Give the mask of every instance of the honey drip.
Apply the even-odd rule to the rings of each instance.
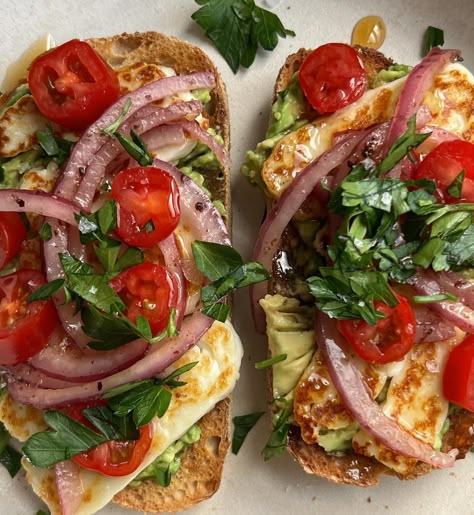
[[[378,49],[384,42],[386,34],[386,27],[382,18],[378,16],[368,16],[359,20],[354,27],[352,34],[352,39],[351,41],[352,45],[359,45],[371,48]]]

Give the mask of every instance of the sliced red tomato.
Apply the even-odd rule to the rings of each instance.
[[[301,87],[310,104],[321,114],[334,112],[354,102],[361,97],[365,90],[367,81],[364,66],[356,51],[351,46],[341,43],[330,43],[318,47],[307,56],[300,68],[298,78]]]
[[[138,440],[122,441],[110,441],[100,445],[84,453],[76,455],[72,459],[82,467],[110,476],[122,476],[127,475],[135,471],[142,462],[148,451],[152,443],[153,431],[151,423],[139,428],[140,435]],[[86,419],[81,410],[91,407],[102,406],[108,403],[102,400],[86,403],[80,403],[69,407],[65,409],[67,415],[90,428],[97,431],[91,423]]]
[[[426,178],[434,180],[438,187],[443,201],[447,203],[470,202],[474,202],[474,145],[466,141],[460,140],[442,142],[429,153],[421,162],[418,167],[416,174],[416,179]],[[461,193],[461,198],[456,198],[448,194],[446,190],[463,170],[465,171],[465,176]]]
[[[26,230],[20,215],[14,212],[0,212],[0,269],[7,265],[18,253],[20,250],[22,242],[25,240],[27,235]]]
[[[111,195],[118,205],[118,223],[117,232],[121,239],[130,245],[147,248],[155,245],[171,234],[178,225],[180,216],[179,189],[175,181],[166,171],[152,167],[138,167],[121,171],[115,178],[112,185]]]
[[[65,127],[72,129],[84,129],[94,121],[113,103],[118,99],[120,91],[119,81],[115,72],[92,48],[88,43],[75,39],[53,49],[34,60],[30,67],[28,78],[28,83],[33,97],[40,111],[49,119]]]
[[[153,335],[158,334],[166,328],[170,315],[172,307],[176,307],[178,296],[178,286],[174,277],[167,269],[159,265],[151,263],[144,263],[125,270],[110,282],[111,286],[119,295],[127,306],[126,315],[134,324],[139,316],[143,316],[148,320]]]
[[[24,362],[42,350],[47,344],[51,335],[59,323],[56,311],[52,301],[41,301],[27,302],[27,297],[34,291],[46,283],[40,271],[24,269],[0,278],[0,365],[12,365]]]
[[[378,321],[376,325],[371,325],[363,320],[337,320],[337,327],[354,350],[358,356],[367,361],[373,363],[382,364],[400,360],[412,347],[415,339],[416,323],[413,311],[406,298],[396,294],[399,304],[393,308],[381,302],[375,301],[376,310],[383,313],[386,317]]]
[[[446,399],[474,413],[474,335],[469,335],[458,345],[452,349],[449,355],[444,372],[443,379],[443,392]]]

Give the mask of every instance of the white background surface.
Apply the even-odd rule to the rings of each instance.
[[[474,70],[474,50],[472,40],[474,17],[474,2],[470,0],[402,0],[333,0],[267,1],[287,27],[296,31],[296,37],[282,40],[274,52],[259,52],[255,63],[249,71],[243,70],[236,77],[190,17],[198,7],[192,0],[35,0],[0,0],[0,79],[8,65],[42,34],[51,33],[58,44],[74,37],[84,38],[113,35],[122,32],[154,30],[172,34],[202,47],[219,67],[227,85],[230,108],[232,138],[234,245],[245,257],[249,257],[264,207],[260,195],[239,176],[239,168],[246,149],[252,148],[264,135],[275,77],[286,56],[301,47],[311,48],[330,41],[350,42],[351,30],[359,18],[371,14],[382,15],[387,26],[387,38],[381,50],[398,62],[414,65],[420,58],[424,31],[429,24],[445,30],[445,46],[461,48],[468,67]],[[269,419],[263,418],[244,444],[238,457],[228,456],[220,490],[214,497],[188,512],[194,514],[311,514],[432,514],[474,514],[474,455],[469,456],[450,471],[435,472],[414,482],[403,482],[389,477],[383,478],[380,486],[367,489],[335,485],[307,475],[287,456],[265,464],[259,455],[269,433]],[[245,347],[242,375],[234,396],[234,415],[266,409],[264,372],[255,370],[252,363],[265,358],[265,342],[253,332],[246,293],[235,296],[234,320]],[[12,481],[4,470],[0,470],[0,513],[7,515],[34,515],[41,505],[20,477]],[[101,515],[124,515],[131,512],[112,506],[101,511]]]

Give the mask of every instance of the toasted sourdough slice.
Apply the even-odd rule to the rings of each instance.
[[[293,424],[290,428],[287,444],[287,449],[291,456],[301,465],[305,472],[316,475],[336,483],[349,484],[366,487],[379,484],[379,476],[383,474],[395,475],[402,479],[414,479],[430,472],[433,468],[427,464],[418,462],[408,474],[400,474],[373,458],[350,451],[343,453],[333,454],[327,453],[319,444],[308,444],[302,439],[299,428]],[[443,439],[441,450],[447,452],[455,448],[459,450],[457,459],[464,458],[474,444],[474,435],[471,430],[474,425],[474,413],[464,410],[459,410],[450,415],[450,427]],[[277,93],[284,90],[289,86],[294,75],[299,69],[302,63],[311,50],[300,49],[296,53],[289,55],[280,70],[275,83],[273,102],[277,97]],[[364,65],[368,79],[372,79],[379,71],[386,69],[394,62],[378,51],[364,47],[356,46],[357,51]],[[283,295],[291,295],[292,286],[287,284],[285,277],[280,274],[274,266],[269,293],[279,293]],[[290,226],[283,234],[281,242],[282,250],[289,248],[292,232]],[[319,115],[308,103],[305,114],[309,120],[315,120]],[[272,373],[270,367],[268,375],[268,385],[270,394],[272,398]],[[270,204],[274,201],[269,199]]]
[[[143,480],[139,486],[127,488],[116,495],[112,501],[125,507],[151,513],[174,512],[184,510],[213,495],[220,485],[223,464],[230,445],[229,431],[230,417],[230,399],[226,398],[220,402],[198,422],[202,433],[201,440],[186,450],[180,470],[173,477],[169,487],[162,487],[152,480]],[[177,38],[154,32],[123,34],[111,37],[88,40],[91,45],[114,69],[132,68],[141,64],[154,64],[171,68],[179,75],[199,71],[211,71],[216,79],[216,85],[211,92],[210,108],[204,114],[210,119],[210,126],[222,136],[227,152],[230,147],[228,109],[225,86],[217,69],[205,53],[198,48]],[[230,181],[228,169],[216,170],[209,169],[206,173],[205,184],[213,200],[220,200],[224,205],[227,213],[226,222],[230,232]],[[57,495],[52,487],[48,494],[52,502],[58,505]],[[147,77],[142,77],[144,83]],[[13,410],[10,415],[15,416]]]
[[[187,450],[179,470],[168,487],[162,487],[152,480],[144,480],[138,487],[128,487],[115,496],[114,502],[128,508],[154,513],[182,511],[189,508],[201,501],[212,496],[219,488],[224,461],[229,448],[230,400],[222,401],[198,423],[202,432],[201,439]],[[114,68],[130,67],[140,62],[170,67],[179,75],[200,71],[210,71],[215,75],[216,85],[211,94],[212,101],[209,112],[210,126],[216,129],[222,136],[226,150],[230,150],[230,136],[227,97],[224,83],[217,69],[207,55],[197,47],[174,37],[154,32],[124,34],[103,38],[88,40],[91,45]],[[212,198],[221,200],[226,208],[227,216],[226,222],[230,231],[230,170],[217,171],[211,169],[206,177],[206,187],[210,190]]]

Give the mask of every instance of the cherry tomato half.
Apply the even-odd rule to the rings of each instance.
[[[84,129],[94,121],[113,103],[118,99],[120,90],[119,82],[115,71],[85,42],[75,39],[53,49],[35,59],[31,65],[28,76],[28,83],[33,97],[40,111],[49,119],[65,127],[72,129]]]
[[[176,307],[178,295],[178,286],[174,277],[162,266],[151,263],[144,263],[127,269],[110,281],[111,286],[119,295],[127,306],[126,315],[134,324],[139,316],[143,316],[148,320],[151,330],[154,335],[163,331],[167,325],[172,307]]]
[[[376,309],[386,315],[386,318],[379,320],[376,325],[371,325],[363,320],[337,320],[337,327],[359,357],[371,363],[383,364],[399,360],[410,350],[413,345],[416,331],[416,324],[413,310],[405,297],[395,294],[399,302],[393,309],[381,302],[375,301]]]
[[[41,301],[27,302],[26,298],[34,291],[46,283],[40,271],[23,269],[14,273],[0,277],[0,364],[7,365],[22,363],[39,352],[46,346],[51,335],[59,323],[56,311],[52,301]]]
[[[150,167],[138,167],[121,171],[115,178],[112,184],[111,196],[118,203],[118,226],[116,230],[121,239],[129,245],[148,248],[154,246],[172,233],[179,223],[180,213],[180,198],[178,186],[170,174],[158,168]]]
[[[22,242],[25,240],[27,235],[26,230],[20,215],[15,212],[0,212],[0,269],[7,265],[18,253],[20,250]]]
[[[470,202],[474,202],[474,145],[468,142],[460,140],[442,142],[436,147],[421,161],[416,172],[416,179],[426,178],[434,180],[442,194],[442,200],[447,203]],[[449,195],[446,190],[462,170],[466,170],[460,199],[456,198]]]
[[[443,392],[446,399],[474,413],[474,335],[469,335],[458,345],[452,349],[449,355],[444,372],[443,379]]]
[[[122,441],[110,441],[100,445],[84,453],[76,455],[72,459],[82,467],[110,476],[122,476],[127,475],[135,471],[142,462],[148,451],[152,443],[153,431],[151,423],[139,428],[140,436],[138,440]],[[72,418],[92,429],[97,431],[82,413],[83,409],[90,407],[102,406],[106,404],[106,401],[101,400],[87,403],[80,403],[69,407],[65,409],[65,413]]]
[[[321,114],[334,112],[354,102],[361,97],[365,90],[367,81],[364,66],[356,51],[351,46],[341,43],[330,43],[318,47],[307,56],[300,68],[298,79],[301,87],[310,104]]]

